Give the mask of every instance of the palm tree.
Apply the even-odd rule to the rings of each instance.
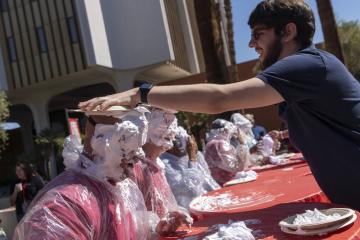
[[[336,21],[334,14],[332,5],[331,0],[316,0],[319,14],[323,31],[324,38],[325,42],[325,49],[332,53],[340,60],[344,63],[345,63],[345,61],[339,38],[337,26]]]
[[[229,68],[230,72],[230,76],[231,82],[235,82],[239,81],[238,69],[237,67],[236,60],[236,56],[234,40],[233,22],[232,9],[231,0],[224,0],[224,5],[226,17],[226,32],[228,47],[229,56],[230,60],[230,64],[231,64]]]
[[[218,1],[212,0],[194,0],[198,26],[199,30],[203,53],[205,62],[206,74],[208,82],[223,84],[237,81],[237,71],[233,69],[236,67],[233,34],[231,4],[230,0],[221,0],[223,4],[224,10],[222,10]],[[229,71],[226,60],[225,51],[229,52],[229,57],[231,66]],[[224,18],[226,19],[225,24],[222,18],[221,11],[224,11]],[[226,43],[225,45],[223,39],[225,39]]]
[[[204,57],[207,81],[213,83],[224,84],[238,81],[237,65],[235,59],[235,51],[233,35],[232,9],[230,0],[194,0],[195,9],[199,31],[200,38]],[[219,117],[229,119],[232,112],[220,114]],[[228,66],[226,59],[228,57],[230,66]],[[228,52],[228,56],[226,56],[224,51]]]

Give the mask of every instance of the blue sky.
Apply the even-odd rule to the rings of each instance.
[[[232,0],[233,13],[235,38],[236,58],[237,63],[243,62],[257,58],[256,52],[248,47],[248,43],[250,35],[250,30],[247,24],[248,17],[252,11],[255,7],[261,0]],[[360,23],[360,0],[332,0],[333,7],[337,21],[342,20],[347,21],[354,20],[358,20]],[[321,25],[317,11],[316,0],[305,0],[312,8],[314,12],[316,20],[316,30],[314,38],[315,43],[323,41],[323,36],[322,32]]]

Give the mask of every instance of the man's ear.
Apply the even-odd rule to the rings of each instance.
[[[293,40],[297,37],[297,27],[295,23],[289,22],[284,28],[282,32],[282,37],[285,42],[289,42]]]

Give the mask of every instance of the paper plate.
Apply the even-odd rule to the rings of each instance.
[[[340,217],[336,219],[331,220],[327,220],[316,223],[306,224],[293,224],[294,221],[297,216],[298,215],[294,215],[287,218],[279,222],[280,227],[295,231],[300,229],[303,230],[309,231],[310,230],[315,230],[327,228],[343,223],[349,220],[354,214],[356,218],[356,216],[355,211],[351,209],[345,208],[329,208],[331,209],[319,210],[322,214],[328,215],[332,215],[336,213],[340,215]]]
[[[344,220],[341,221],[343,222],[338,222],[337,224],[329,226],[329,227],[322,228],[310,230],[298,229],[296,230],[285,227],[281,227],[281,231],[290,234],[305,236],[319,235],[323,235],[328,233],[336,231],[347,226],[348,226],[356,221],[357,217],[357,216],[354,212],[350,217]]]
[[[248,182],[255,181],[257,178],[257,176],[251,176],[253,177],[249,177],[236,179],[231,180],[223,184],[224,187],[228,186],[237,185],[235,184],[240,184]]]
[[[120,115],[127,112],[131,110],[130,108],[122,106],[111,106],[106,110],[102,111],[94,109],[95,110],[89,111],[83,111],[80,109],[71,110],[74,112],[83,112],[88,116],[94,115],[109,116]]]

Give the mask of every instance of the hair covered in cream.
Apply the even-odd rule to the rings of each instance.
[[[149,129],[148,133],[147,142],[149,142],[164,149],[164,151],[168,150],[173,147],[173,141],[177,132],[178,126],[177,120],[176,116],[172,113],[164,110],[156,109],[151,109],[150,112],[145,115],[149,123]]]
[[[91,140],[91,146],[93,150],[93,160],[94,166],[91,167],[96,175],[100,177],[105,177],[112,178],[116,180],[120,180],[126,178],[126,165],[135,163],[140,159],[145,157],[145,153],[143,152],[142,147],[145,143],[147,134],[148,124],[143,112],[140,112],[135,109],[123,116],[119,120],[119,121],[112,125],[102,124],[96,124],[94,133]]]
[[[175,140],[173,141],[174,145],[174,147],[178,148],[181,152],[187,151],[186,150],[187,143],[188,141],[190,136],[189,135],[185,129],[181,126],[178,126],[177,131],[175,136]]]
[[[230,140],[231,137],[235,134],[236,134],[237,130],[234,124],[226,120],[222,119],[215,119],[212,124],[212,128],[209,134],[208,141],[210,141],[213,139],[223,139]]]

